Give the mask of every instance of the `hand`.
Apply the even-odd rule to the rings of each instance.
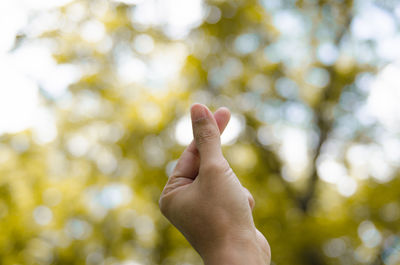
[[[243,187],[221,152],[220,135],[225,128],[230,118],[229,110],[225,108],[218,109],[214,115],[204,105],[196,104],[191,107],[191,112],[194,140],[185,150],[181,156],[161,195],[160,202],[160,209],[173,225],[177,227],[200,255],[206,265],[225,264],[233,265],[235,264],[262,265],[270,264],[270,250],[267,240],[255,227],[252,215],[252,210],[254,206],[254,200],[248,190]]]

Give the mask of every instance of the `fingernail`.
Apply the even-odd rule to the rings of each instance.
[[[193,121],[195,121],[206,118],[207,116],[207,111],[205,107],[203,105],[199,104],[194,104],[191,108],[191,117]]]

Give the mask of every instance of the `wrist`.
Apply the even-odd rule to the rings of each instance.
[[[242,235],[226,239],[224,243],[217,247],[209,250],[201,255],[205,265],[240,265],[244,264],[253,265],[269,265],[269,258],[268,254],[264,252],[261,245],[260,247],[260,242],[258,241],[255,233],[247,233]]]

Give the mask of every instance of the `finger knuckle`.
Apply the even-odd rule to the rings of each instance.
[[[220,167],[219,163],[215,162],[209,162],[205,167],[205,171],[206,169],[207,173],[211,173],[218,172],[220,171]]]
[[[245,192],[247,195],[248,200],[250,208],[253,209],[255,205],[255,200],[251,193],[250,192],[247,188],[243,187]]]
[[[220,159],[216,160],[213,160],[209,162],[205,165],[205,170],[209,173],[219,174],[223,174],[230,170],[230,169],[229,165],[225,159]]]
[[[248,197],[250,208],[253,209],[255,205],[255,201],[252,195],[250,193]]]
[[[167,216],[168,212],[168,204],[167,204],[165,199],[164,196],[161,196],[159,200],[159,206],[161,213],[165,216]]]
[[[195,133],[195,136],[197,144],[203,144],[212,141],[218,137],[218,135],[215,129],[210,126],[207,125],[202,128]]]

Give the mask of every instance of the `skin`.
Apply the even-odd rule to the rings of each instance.
[[[194,138],[193,142],[183,152],[161,195],[159,203],[161,211],[167,218],[186,238],[203,259],[205,265],[234,265],[238,264],[259,265],[269,265],[271,254],[269,245],[266,239],[255,227],[252,215],[252,211],[255,202],[249,191],[243,187],[224,157],[221,150],[220,135],[224,130],[230,119],[230,111],[225,108],[220,108],[213,114],[205,105],[195,104],[191,108],[191,115]]]

